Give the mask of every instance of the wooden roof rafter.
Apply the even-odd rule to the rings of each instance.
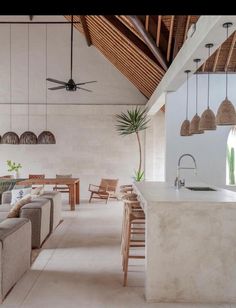
[[[87,25],[86,17],[82,15],[79,15],[82,26],[86,40],[88,46],[92,46],[90,45],[92,44],[90,35]]]
[[[129,20],[133,23],[136,28],[137,32],[138,31],[145,41],[148,47],[152,52],[164,70],[167,70],[168,68],[165,57],[162,54],[161,50],[157,47],[150,34],[145,29],[138,17],[134,15],[129,15]]]

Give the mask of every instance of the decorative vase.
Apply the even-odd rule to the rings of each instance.
[[[14,173],[13,177],[16,179],[20,178],[19,177],[19,171],[14,171]]]

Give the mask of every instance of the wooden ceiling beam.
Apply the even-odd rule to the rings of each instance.
[[[136,46],[136,45],[133,41],[129,39],[126,34],[122,32],[122,31],[116,23],[117,20],[114,20],[114,19],[107,16],[93,16],[91,15],[89,20],[92,19],[96,20],[96,22],[101,23],[107,27],[107,33],[105,34],[109,34],[112,30],[113,35],[116,35],[118,39],[118,44],[120,45],[122,41],[123,46],[128,46],[132,51],[132,57],[134,53],[135,54],[142,60],[144,60],[145,58],[146,64],[153,68],[159,73],[163,76],[165,72],[162,68],[162,67],[158,65],[155,61],[156,61],[156,59],[150,51],[146,45],[146,44],[139,40],[138,41],[142,43],[155,60],[154,62],[141,48]],[[135,36],[136,39],[137,37],[133,34],[132,32],[132,36]],[[112,23],[115,22],[115,24]]]
[[[136,28],[137,30],[142,36],[146,43],[148,47],[156,58],[165,71],[169,68],[168,67],[166,61],[166,60],[162,54],[161,50],[157,47],[151,36],[145,29],[142,23],[138,18],[136,15],[128,15],[129,20],[131,21]]]
[[[202,66],[202,69],[201,69],[203,73],[205,70],[205,69],[207,61],[205,61]]]
[[[120,38],[116,36],[110,28],[106,28],[106,24],[102,24],[101,19],[100,21],[96,20],[96,17],[90,17],[88,20],[89,28],[94,29],[90,32],[95,33],[97,38],[105,44],[103,45],[108,47],[110,46],[114,53],[122,57],[125,65],[131,64],[134,69],[139,71],[138,76],[142,75],[143,76],[148,76],[150,80],[153,78],[153,82],[155,83],[163,77],[155,68],[150,66],[144,58],[140,58],[135,50],[131,49],[130,47],[125,44],[121,45],[119,44]]]
[[[156,67],[159,64],[156,58],[153,54],[148,47],[145,42],[144,42],[140,39],[121,22],[116,18],[112,15],[99,15],[101,16],[95,15],[87,15],[90,17],[97,17],[102,20],[106,20],[109,24],[109,27],[113,27],[114,28],[121,34],[122,38],[123,39],[128,41],[130,45],[132,45],[143,54],[144,57],[148,59],[149,62],[154,64]],[[160,70],[164,71],[160,65]],[[127,14],[127,19],[129,20]]]
[[[217,65],[219,57],[219,56],[221,49],[221,45],[216,52],[216,54],[214,60],[213,67],[212,71],[215,72],[216,70]]]
[[[170,60],[171,47],[172,43],[173,32],[174,20],[174,15],[172,15],[171,18],[170,26],[169,35],[168,41],[167,54],[167,62],[171,61]]]
[[[231,58],[235,44],[236,40],[236,32],[234,32],[230,47],[227,58],[224,68],[224,71],[227,71]]]
[[[184,42],[187,38],[187,33],[189,28],[190,18],[191,20],[191,15],[189,15],[188,14],[185,28],[184,37]]]
[[[92,44],[90,35],[87,24],[85,15],[78,15],[80,16],[80,20],[82,25],[83,30],[86,40],[88,46],[92,46],[90,45]]]
[[[162,16],[160,15],[158,15],[157,31],[156,36],[156,44],[158,48],[160,45],[160,38],[161,28]]]
[[[183,41],[183,37],[182,30],[181,32],[184,23],[185,17],[186,16],[181,15],[177,15],[176,18],[176,26],[175,39],[173,51],[173,59],[174,59],[178,52],[182,44],[181,44]]]
[[[148,33],[149,27],[149,15],[146,15],[145,18],[145,28]]]

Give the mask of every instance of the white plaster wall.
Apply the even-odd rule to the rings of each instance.
[[[208,131],[203,134],[186,137],[180,137],[180,130],[181,124],[185,117],[186,95],[186,83],[175,92],[167,94],[166,114],[166,181],[174,182],[176,175],[176,169],[178,160],[181,154],[186,153],[192,154],[196,159],[198,170],[197,176],[194,176],[192,170],[181,170],[181,176],[187,180],[203,181],[210,184],[214,184],[220,186],[225,186],[226,180],[226,149],[228,136],[231,126],[218,126],[216,131]],[[210,108],[216,113],[220,104],[225,97],[225,74],[215,74],[210,76]],[[199,115],[206,109],[207,103],[207,75],[199,75]],[[189,118],[191,120],[195,113],[195,75],[189,81]],[[229,74],[229,92],[228,97],[234,104],[236,100],[236,90],[235,86],[236,78],[236,74]],[[182,161],[182,165],[187,165],[191,167],[192,163],[188,157]]]
[[[45,173],[47,177],[53,177],[57,173],[72,173],[74,177],[81,177],[81,198],[88,198],[88,183],[99,184],[101,177],[120,178],[120,184],[129,183],[138,164],[138,154],[137,141],[135,136],[120,137],[116,131],[114,114],[131,109],[132,105],[145,104],[147,100],[94,46],[87,47],[85,39],[79,32],[74,30],[74,78],[76,82],[94,80],[99,82],[86,86],[94,92],[77,91],[73,93],[65,90],[47,91],[48,97],[48,129],[55,134],[57,143],[53,145],[0,145],[0,174],[7,174],[6,160],[9,159],[21,163],[23,167],[20,172],[21,177],[28,177],[28,173]],[[27,129],[27,30],[27,25],[12,25],[12,129],[20,135]],[[30,28],[30,128],[37,135],[45,129],[45,30],[45,25],[35,25]],[[69,77],[70,41],[70,25],[48,25],[48,77],[67,81]],[[9,112],[10,108],[9,104],[9,25],[0,25],[0,136],[9,130],[10,117]],[[55,17],[49,16],[36,20],[66,20],[62,17]],[[7,20],[28,20],[28,16],[24,17],[13,16]],[[7,16],[0,16],[0,20],[6,20]],[[53,86],[54,84],[48,82],[48,86]]]
[[[149,117],[150,121],[147,128],[145,132],[145,179],[153,181],[165,181],[165,113],[161,110],[154,115]]]

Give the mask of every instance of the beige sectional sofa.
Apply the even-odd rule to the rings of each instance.
[[[4,298],[10,290],[26,271],[30,268],[31,250],[31,223],[29,219],[21,218],[7,218],[9,219],[0,220],[0,302],[1,304]]]
[[[32,248],[39,248],[48,235],[52,232],[59,223],[61,218],[61,192],[52,192],[48,191],[50,192],[46,192],[25,205],[21,208],[20,213],[20,218],[27,218],[31,221],[32,225]],[[7,191],[2,194],[2,204],[0,204],[0,219],[6,218],[12,206],[10,205],[11,199],[11,191]]]

